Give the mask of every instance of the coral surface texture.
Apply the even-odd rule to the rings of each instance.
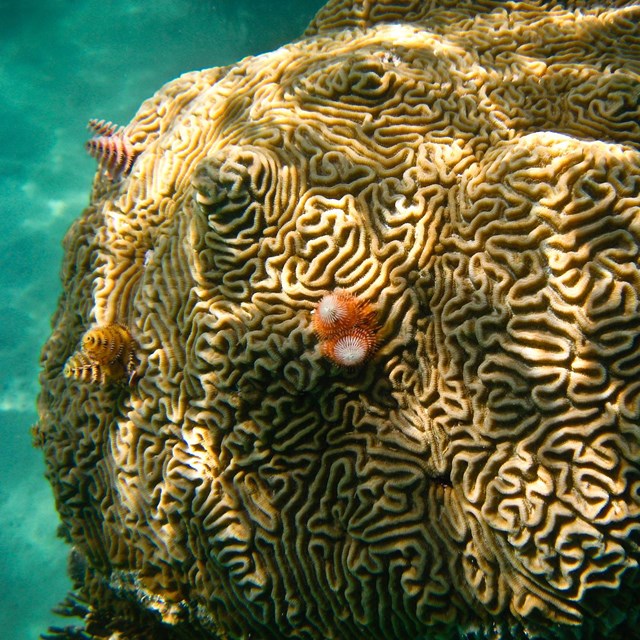
[[[117,135],[128,153],[126,170],[97,172],[90,204],[66,235],[62,295],[44,351],[36,442],[43,449],[65,536],[72,546],[70,570],[78,591],[66,609],[85,614],[86,637],[353,640],[479,637],[638,638],[640,537],[640,4],[630,3],[440,0],[333,0],[320,11],[300,41],[231,66],[187,73],[161,89]],[[359,366],[340,366],[328,358],[314,327],[314,310],[332,292],[375,323],[375,354],[348,354]],[[81,367],[108,367],[99,375]]]

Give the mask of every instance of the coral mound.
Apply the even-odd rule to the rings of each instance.
[[[300,41],[229,67],[189,73],[163,87],[122,131],[135,162],[116,179],[98,171],[90,205],[65,236],[64,291],[44,353],[36,441],[43,448],[65,535],[73,546],[73,576],[87,628],[131,638],[220,638],[376,640],[473,637],[637,638],[640,526],[640,6],[634,3],[447,1],[336,1],[328,3]],[[324,295],[339,289],[373,304],[379,325],[376,354],[357,368],[336,368],[322,354],[311,314]],[[127,326],[137,358],[135,384],[95,384],[62,373],[87,329],[112,325]]]

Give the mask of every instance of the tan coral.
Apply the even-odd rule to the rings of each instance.
[[[456,2],[331,0],[298,42],[228,68],[189,73],[162,89],[125,129],[138,155],[126,182],[96,181],[91,204],[65,237],[64,295],[44,352],[36,440],[44,451],[65,531],[87,568],[77,586],[95,609],[130,621],[133,601],[145,626],[165,621],[157,637],[394,639],[453,636],[477,630],[479,636],[637,638],[640,523],[640,32],[640,7],[632,3]],[[340,289],[373,303],[380,329],[377,355],[357,370],[333,368],[318,348],[310,314],[325,292]],[[104,385],[70,385],[60,373],[84,326],[111,324],[124,317],[138,344],[140,379],[135,395]]]

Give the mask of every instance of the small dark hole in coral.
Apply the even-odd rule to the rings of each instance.
[[[433,478],[434,482],[435,482],[441,486],[446,487],[452,487],[452,482],[449,476],[447,475],[439,475],[441,476],[436,476]]]

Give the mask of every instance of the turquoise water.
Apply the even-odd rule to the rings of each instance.
[[[66,547],[55,535],[58,521],[40,452],[31,447],[30,427],[35,421],[39,349],[49,333],[49,321],[61,289],[58,278],[63,233],[86,205],[96,164],[83,150],[88,119],[96,117],[126,125],[142,102],[168,81],[186,71],[231,63],[245,56],[271,50],[299,36],[323,2],[319,0],[114,0],[0,0],[0,213],[3,231],[0,235],[0,281],[2,300],[2,321],[0,325],[0,563],[0,634],[3,640],[33,640],[51,624],[63,626],[71,622],[52,615],[49,610],[63,598],[70,587],[66,574]]]

